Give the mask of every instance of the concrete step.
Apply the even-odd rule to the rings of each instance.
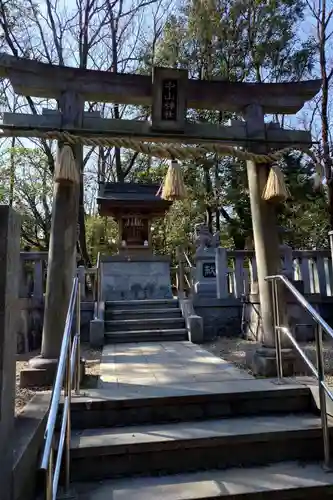
[[[183,328],[185,327],[185,321],[183,317],[177,318],[161,318],[147,318],[133,319],[111,320],[105,321],[105,332],[122,332],[126,331],[130,332],[140,330],[144,330],[146,331],[151,330],[155,331],[162,330],[167,330]]]
[[[71,447],[71,473],[74,481],[100,480],[124,476],[172,474],[211,469],[257,466],[285,461],[303,461],[308,462],[322,459],[323,453],[323,445],[320,418],[308,414],[284,416],[260,416],[192,422],[139,426],[105,429],[91,429],[73,432]]]
[[[231,500],[289,500],[332,500],[333,475],[324,471],[320,464],[300,464],[296,462],[286,462],[269,466],[244,469],[234,468],[222,471],[217,470],[167,476],[127,479],[123,479],[90,484],[84,483],[76,484],[74,489],[79,495],[80,500],[181,500],[209,500],[223,498]]]
[[[114,301],[107,301],[105,304],[105,310],[112,309],[139,309],[143,308],[150,309],[173,308],[179,308],[178,299],[157,299],[155,300],[146,300]]]
[[[105,320],[115,320],[121,318],[125,319],[160,318],[180,318],[182,315],[180,308],[170,308],[152,309],[148,309],[144,308],[140,309],[108,309],[105,313]]]
[[[207,420],[225,417],[276,415],[312,412],[315,408],[311,390],[306,386],[277,385],[268,380],[239,380],[222,383],[210,384],[197,384],[194,390],[184,388],[170,394],[169,388],[155,390],[147,386],[142,386],[134,391],[132,387],[119,388],[110,399],[105,399],[103,391],[93,391],[85,396],[72,398],[71,407],[71,422],[74,429],[87,429],[92,428],[165,423],[186,421]]]
[[[104,337],[106,343],[121,343],[152,342],[156,341],[159,342],[170,341],[187,340],[188,336],[187,330],[184,328],[175,328],[173,329],[160,329],[121,331],[116,331],[112,332],[106,331]]]

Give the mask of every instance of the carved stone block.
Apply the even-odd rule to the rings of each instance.
[[[188,74],[187,70],[183,70],[168,68],[160,68],[154,67],[152,76],[153,80],[152,120],[152,129],[174,132],[184,132],[187,107],[186,102],[186,90],[188,78]]]

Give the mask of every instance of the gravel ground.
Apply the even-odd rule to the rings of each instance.
[[[16,388],[15,411],[16,416],[35,394],[41,391],[50,390],[50,387],[24,389],[19,387],[20,372],[27,367],[30,359],[39,354],[39,351],[34,351],[21,355],[17,355],[16,366]],[[91,349],[88,344],[83,344],[81,347],[81,357],[86,360],[86,376],[84,381],[82,387],[87,388],[92,388],[96,386],[100,371],[101,349]]]
[[[203,347],[217,356],[225,359],[230,362],[232,362],[241,369],[245,369],[251,374],[251,370],[246,366],[246,356],[255,350],[258,344],[255,342],[248,341],[240,338],[234,338],[220,337],[204,345]],[[323,341],[323,349],[326,379],[329,385],[333,386],[333,341]],[[316,351],[314,342],[310,342],[304,343],[300,342],[300,346],[316,367]],[[299,358],[298,354],[295,355]]]

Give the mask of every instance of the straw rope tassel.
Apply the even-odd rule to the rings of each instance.
[[[67,144],[65,144],[58,153],[55,169],[54,176],[54,181],[60,183],[79,184],[80,178],[71,146]]]
[[[323,165],[318,162],[316,162],[315,165],[315,173],[313,181],[314,185],[314,189],[318,190],[319,189],[322,187],[324,179],[325,179],[325,173]]]
[[[163,185],[161,197],[163,199],[171,201],[180,200],[184,199],[187,195],[182,173],[180,166],[176,160],[172,160],[167,172]]]
[[[266,185],[262,194],[262,198],[266,201],[276,202],[277,203],[286,201],[291,196],[288,187],[286,186],[283,173],[279,167],[277,165],[271,166]]]

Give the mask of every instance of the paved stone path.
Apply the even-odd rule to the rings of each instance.
[[[194,387],[209,383],[224,382],[243,379],[254,379],[247,372],[239,369],[232,364],[211,354],[202,348],[189,342],[138,343],[106,345],[103,350],[101,364],[100,389],[124,388],[129,385],[134,386],[147,386],[151,388],[162,389],[167,386],[177,388]]]

